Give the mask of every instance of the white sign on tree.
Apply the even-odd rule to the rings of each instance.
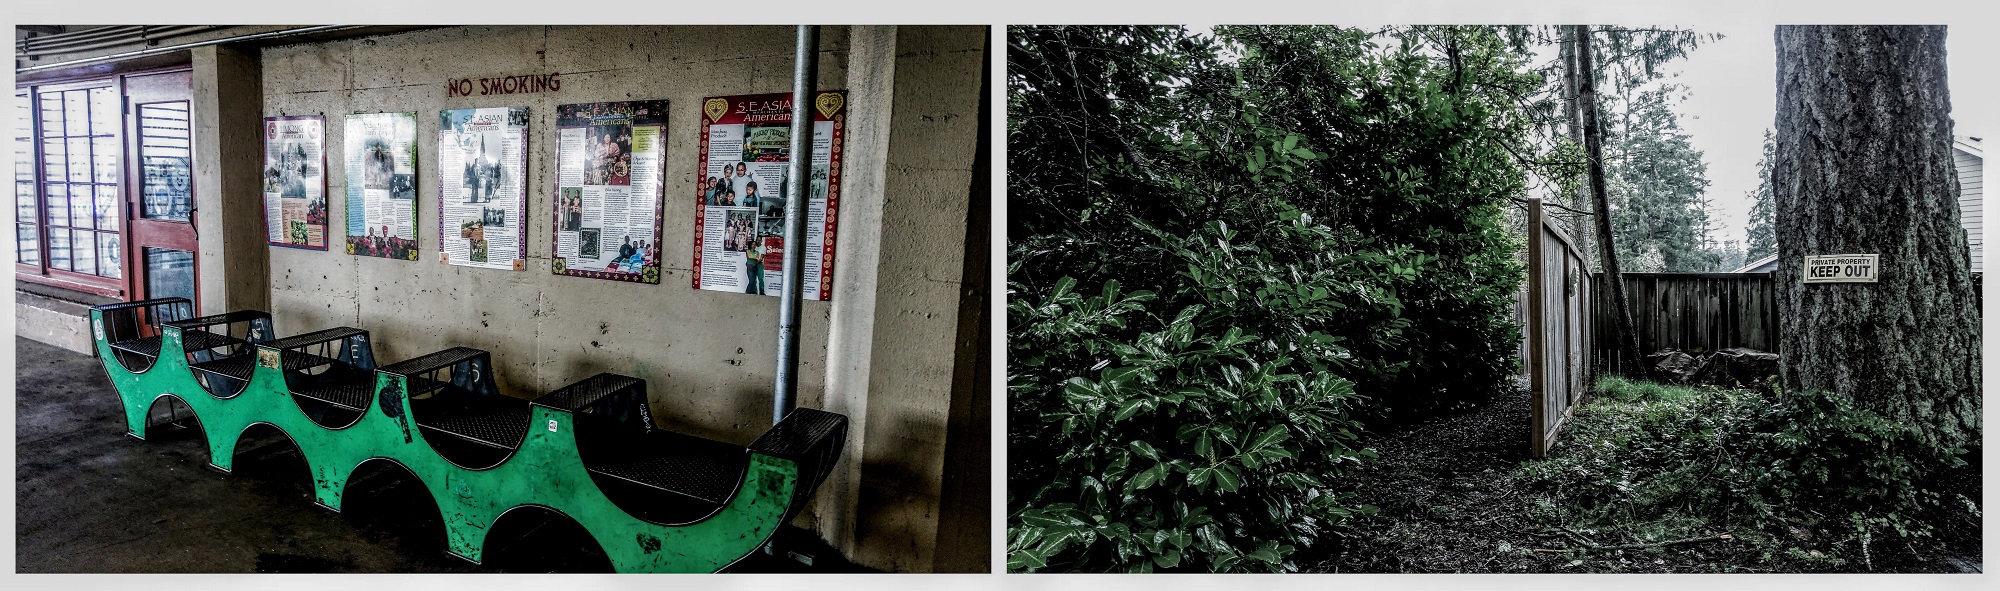
[[[1840,254],[1838,255],[1809,255],[1804,258],[1803,283],[1877,283],[1879,268],[1879,254]]]

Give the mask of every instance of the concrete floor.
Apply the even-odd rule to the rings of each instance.
[[[489,534],[484,564],[476,565],[447,555],[439,512],[420,484],[402,472],[356,474],[342,514],[315,507],[303,459],[288,441],[274,431],[245,434],[233,475],[206,468],[206,444],[197,422],[183,420],[181,428],[154,426],[144,442],[127,436],[119,401],[96,358],[17,337],[16,566],[20,573],[347,573],[609,572],[611,565],[584,530],[563,518],[504,520]],[[758,554],[733,567],[730,572],[850,572],[857,570],[811,533],[788,526],[778,534],[781,547],[814,557],[815,567]]]

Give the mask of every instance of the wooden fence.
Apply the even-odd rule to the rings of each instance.
[[[1593,317],[1590,310],[1593,288],[1585,262],[1575,245],[1545,214],[1539,199],[1528,200],[1528,250],[1529,272],[1525,293],[1519,301],[1525,313],[1524,363],[1529,373],[1531,412],[1531,456],[1542,458],[1554,442],[1571,411],[1589,389],[1593,364],[1591,345]]]
[[[1772,353],[1777,351],[1778,329],[1772,273],[1625,273],[1625,282],[1642,357],[1666,348],[1699,353],[1738,346]],[[1600,372],[1627,373],[1639,367],[1625,357],[1617,339],[1615,310],[1605,276],[1601,272],[1591,276],[1595,294],[1591,305],[1595,331],[1591,341]]]
[[[1624,273],[1641,356],[1667,348],[1700,353],[1736,347],[1778,353],[1780,315],[1775,304],[1774,273]],[[1617,329],[1611,297],[1602,273],[1594,273],[1591,280],[1596,289],[1591,308],[1594,331],[1591,343],[1598,371],[1624,374],[1637,369],[1625,359],[1617,339]],[[1981,273],[1972,274],[1976,307],[1983,301]]]

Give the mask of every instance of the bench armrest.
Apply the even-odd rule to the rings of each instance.
[[[287,337],[263,345],[274,349],[295,349],[358,335],[366,335],[367,331],[360,329],[348,327],[338,327]]]
[[[815,409],[802,407],[793,410],[782,420],[749,446],[751,452],[792,460],[799,465],[799,474],[795,495],[785,517],[787,521],[802,510],[818,487],[831,472],[845,447],[848,420],[846,416]]]
[[[108,312],[150,307],[177,303],[187,305],[191,311],[191,303],[187,298],[160,298],[108,304],[90,307],[94,310]]]
[[[239,310],[219,314],[162,323],[166,325],[184,329],[201,328],[217,325],[258,320],[270,320],[270,313],[256,310]]]
[[[379,368],[380,371],[408,377],[427,373],[468,361],[488,356],[486,351],[460,346],[439,351]]]

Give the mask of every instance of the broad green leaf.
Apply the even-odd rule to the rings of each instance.
[[[1113,421],[1123,421],[1132,417],[1146,409],[1149,401],[1144,399],[1133,399],[1125,402],[1114,416]]]
[[[1242,487],[1243,481],[1241,477],[1233,473],[1228,468],[1212,470],[1216,484],[1222,490],[1226,492],[1235,492]]]
[[[1285,426],[1281,425],[1276,425],[1265,431],[1252,440],[1247,449],[1258,450],[1287,440],[1290,436]]]
[[[1058,280],[1049,298],[1051,300],[1055,300],[1070,292],[1078,282],[1073,277],[1065,276]]]

